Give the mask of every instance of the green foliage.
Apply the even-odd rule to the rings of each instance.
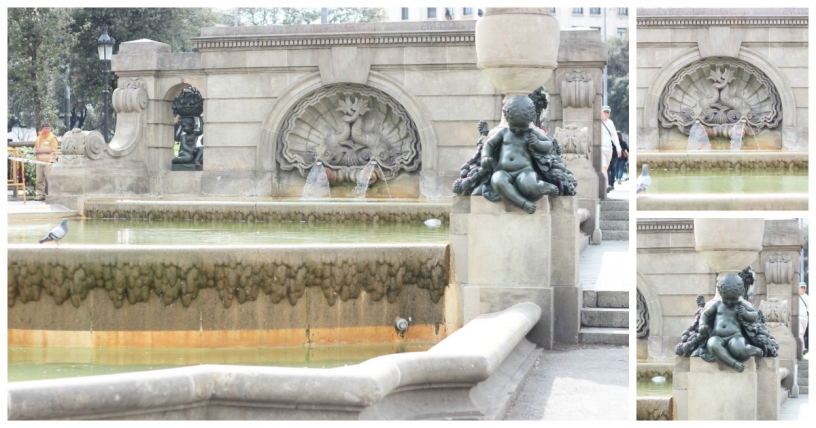
[[[36,164],[32,163],[24,163],[25,178],[27,195],[33,195],[36,184]],[[33,147],[21,147],[19,148],[23,154],[23,158],[34,160],[36,159]]]
[[[629,41],[628,37],[616,37],[611,38],[607,41],[609,52],[609,58],[607,68],[608,83],[607,84],[607,96],[608,104],[612,111],[612,117],[617,129],[629,135]]]
[[[8,13],[8,101],[9,116],[17,116],[26,126],[39,128],[44,123],[57,124],[58,120],[55,99],[49,92],[50,81],[54,73],[58,73],[65,68],[60,58],[65,54],[73,37],[67,30],[70,23],[70,15],[67,9],[33,8],[9,8]]]

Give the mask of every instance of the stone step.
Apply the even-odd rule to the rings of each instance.
[[[601,202],[601,211],[629,211],[629,200],[605,200]]]
[[[808,393],[808,388],[807,386],[803,387],[800,386],[800,392],[799,390],[800,395],[807,395]]]
[[[799,383],[800,387],[804,386],[805,387],[809,386],[809,377],[806,377],[800,376],[798,380],[798,385]]]
[[[606,220],[629,220],[629,211],[605,211],[601,210],[601,221]]]
[[[609,231],[629,231],[629,223],[628,219],[626,220],[600,220],[600,227],[604,232]]]
[[[802,370],[807,370],[809,366],[809,360],[807,359],[802,359],[798,364],[800,372]]]
[[[583,308],[581,311],[581,325],[589,327],[603,327],[624,328],[628,328],[629,324],[629,319],[628,308]]]
[[[626,328],[610,328],[588,327],[581,327],[579,334],[579,342],[587,344],[604,344],[627,345],[629,344],[629,330]]]
[[[602,230],[602,239],[608,241],[629,241],[629,234],[628,230],[624,231],[620,230]]]
[[[605,308],[629,308],[629,291],[606,291],[584,290],[583,293],[583,306],[586,308],[594,308],[598,307]]]

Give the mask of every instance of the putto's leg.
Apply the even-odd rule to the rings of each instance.
[[[763,351],[759,348],[746,343],[745,337],[737,337],[732,339],[728,345],[728,350],[733,357],[740,361],[745,361],[752,357],[759,356],[759,357],[763,356]]]
[[[511,175],[505,171],[495,171],[491,178],[491,184],[496,191],[503,199],[524,210],[531,214],[535,211],[535,204],[534,204],[519,193],[515,186],[515,181]]]
[[[719,361],[731,367],[734,367],[738,372],[742,372],[744,370],[744,366],[732,356],[730,355],[725,342],[721,337],[713,336],[707,340],[707,347],[710,353]]]
[[[525,196],[531,201],[535,201],[546,195],[558,195],[558,189],[556,186],[538,179],[537,174],[532,170],[525,170],[520,173],[516,180],[516,184],[521,194]]]

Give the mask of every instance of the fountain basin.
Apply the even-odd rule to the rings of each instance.
[[[437,341],[456,329],[458,301],[444,297],[449,281],[450,250],[447,244],[404,244],[244,245],[240,246],[160,245],[128,246],[114,245],[64,245],[49,248],[36,244],[10,245],[8,252],[8,346],[190,348],[281,346],[317,344]],[[397,332],[393,323],[399,318],[411,319],[406,332]]]
[[[528,372],[532,367],[541,351],[524,338],[542,314],[540,308],[532,303],[521,303],[501,312],[481,315],[428,351],[383,356],[352,366],[330,369],[319,369],[206,365],[138,373],[129,373],[71,379],[19,382],[8,385],[8,419],[369,419],[494,419],[502,417]]]
[[[808,211],[808,193],[782,193],[780,194],[646,194],[637,198],[637,209],[643,211],[735,211]]]

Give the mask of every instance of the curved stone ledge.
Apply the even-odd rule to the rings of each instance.
[[[116,308],[122,307],[125,299],[132,305],[138,302],[146,302],[152,295],[168,306],[178,300],[187,308],[203,288],[215,288],[225,308],[229,308],[234,299],[241,303],[258,299],[261,291],[276,305],[286,298],[293,307],[309,287],[319,288],[331,307],[338,300],[357,299],[364,290],[374,302],[384,298],[393,304],[404,287],[416,287],[427,290],[433,303],[439,302],[448,283],[449,267],[448,244],[334,244],[299,246],[272,245],[236,246],[160,246],[68,245],[48,248],[35,244],[10,246],[8,252],[8,305],[12,308],[19,299],[22,303],[39,300],[43,292],[52,297],[57,306],[68,300],[77,308],[93,288],[105,289]]]
[[[636,420],[674,420],[674,416],[672,411],[673,405],[673,397],[667,396],[669,397],[637,397],[637,416]]]
[[[642,211],[658,211],[673,210],[677,211],[714,210],[803,211],[808,211],[808,193],[781,193],[779,194],[655,194],[639,196],[637,200],[637,210]]]
[[[762,169],[766,168],[799,169],[808,169],[808,152],[760,152],[742,151],[738,153],[727,151],[685,152],[675,153],[638,151],[637,156],[637,169],[641,168],[643,164],[648,164],[650,169],[708,170],[715,169]]]
[[[540,351],[526,340],[525,336],[539,319],[542,310],[533,303],[521,303],[501,312],[480,316],[426,352],[396,354],[374,358],[357,365],[331,369],[312,369],[206,365],[145,372],[13,383],[8,386],[8,419],[355,419],[500,418]]]
[[[420,223],[432,218],[440,219],[444,223],[449,223],[450,203],[406,202],[278,202],[200,201],[112,200],[86,200],[83,214],[90,219],[136,219],[169,220],[224,221],[273,222],[368,222],[391,223]]]

